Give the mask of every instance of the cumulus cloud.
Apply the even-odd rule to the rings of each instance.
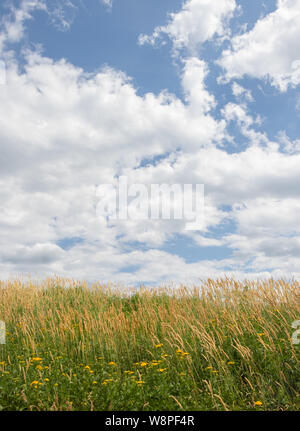
[[[244,99],[248,102],[253,102],[254,100],[253,95],[252,97],[251,91],[246,89],[242,86],[236,82],[235,81],[232,85],[232,92],[233,94],[239,101]]]
[[[82,276],[89,267],[90,278],[105,269],[108,277],[115,277],[118,270],[129,281],[129,274],[122,269],[140,262],[135,256],[142,256],[141,262],[148,268],[147,277],[153,279],[152,265],[156,255],[161,273],[157,272],[157,279],[164,279],[172,254],[141,252],[131,255],[126,244],[138,240],[149,248],[162,246],[169,236],[184,228],[184,224],[154,222],[150,223],[129,221],[111,226],[104,225],[96,214],[97,197],[96,185],[114,182],[115,176],[125,172],[132,181],[138,180],[134,173],[142,161],[177,149],[191,154],[196,148],[206,147],[222,139],[225,123],[214,119],[210,112],[215,102],[207,91],[204,82],[207,72],[206,64],[195,59],[188,60],[182,76],[186,98],[185,102],[168,93],[139,95],[126,74],[107,67],[95,74],[88,74],[64,60],[54,61],[35,52],[27,52],[23,72],[19,71],[14,61],[8,62],[6,90],[0,93],[0,137],[2,145],[0,164],[1,201],[6,203],[0,208],[1,247],[3,251],[1,271],[6,273],[8,269],[22,271],[35,270],[40,273],[47,273],[45,262],[51,263],[51,270],[57,273]],[[81,238],[85,244],[76,244],[69,251],[57,253],[65,240]],[[146,276],[144,269],[131,277]],[[111,272],[107,264],[108,255],[111,259]],[[49,251],[49,244],[56,246]]]
[[[299,50],[300,28],[300,0],[278,0],[276,10],[257,21],[253,29],[241,35],[235,36],[232,40],[231,48],[224,51],[218,63],[225,71],[225,79],[240,78],[246,75],[258,78],[269,79],[272,85],[276,86],[281,91],[286,91],[288,87],[296,87],[300,82],[300,59]]]
[[[35,10],[46,10],[46,6],[44,0],[22,0],[19,7],[17,8],[10,4],[10,12],[2,17],[0,25],[0,54],[3,50],[7,44],[19,42],[24,36],[25,26],[24,27],[25,21],[32,18],[32,12]]]
[[[140,35],[139,40],[140,45],[147,43],[154,45],[158,40],[162,39],[165,35],[171,39],[175,50],[185,48],[194,53],[199,46],[207,40],[211,40],[214,36],[223,37],[229,34],[229,29],[226,24],[232,16],[236,6],[235,0],[219,0],[215,1],[207,0],[186,0],[179,12],[170,14],[167,25],[156,28],[151,36],[144,35]]]

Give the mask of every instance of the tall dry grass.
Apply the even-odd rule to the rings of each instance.
[[[141,406],[137,396],[133,395],[133,408],[138,409],[145,405],[150,409],[158,408],[158,397],[163,409],[223,409],[248,409],[261,407],[267,409],[297,409],[300,405],[300,362],[299,347],[292,343],[292,322],[300,319],[300,285],[298,281],[287,282],[282,280],[252,281],[241,282],[229,279],[203,281],[200,286],[156,289],[142,288],[138,291],[94,284],[91,288],[85,283],[57,278],[37,282],[30,280],[1,281],[0,286],[0,319],[6,323],[8,333],[6,345],[0,347],[1,360],[9,369],[9,373],[1,375],[9,385],[10,378],[14,378],[18,403],[14,404],[11,397],[3,400],[4,408],[29,408],[32,397],[36,394],[29,385],[35,377],[32,361],[32,357],[40,357],[48,363],[49,385],[59,378],[59,373],[70,375],[80,366],[87,365],[96,370],[98,383],[105,375],[109,362],[116,362],[115,378],[119,393],[125,392],[119,399],[112,399],[113,390],[104,397],[102,387],[93,395],[92,405],[94,409],[119,408],[132,408],[125,401],[129,386],[122,376],[125,371],[137,366],[134,372],[138,379],[145,378]],[[75,393],[64,387],[62,396],[52,391],[42,392],[34,402],[38,409],[61,408],[71,400],[78,410],[84,407],[82,399],[76,400]],[[152,362],[158,360],[158,351],[164,363],[162,385],[156,379]],[[144,361],[148,365],[140,370],[136,364]],[[98,357],[103,357],[104,363],[98,368]],[[56,357],[62,357],[61,363],[54,362]],[[89,383],[83,380],[77,384],[83,386]],[[44,377],[39,369],[40,380]]]

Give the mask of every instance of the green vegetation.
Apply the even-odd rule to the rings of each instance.
[[[96,285],[89,289],[69,280],[69,287],[64,287],[68,280],[48,279],[39,284],[29,281],[0,282],[0,319],[6,323],[6,344],[0,346],[0,409],[7,410],[294,410],[300,409],[300,345],[292,344],[292,322],[300,319],[299,283],[270,280],[263,282],[237,282],[229,279],[203,282],[199,288],[188,288],[149,290],[143,289],[133,295],[104,286]]]

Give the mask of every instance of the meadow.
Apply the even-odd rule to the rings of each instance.
[[[72,280],[50,278],[38,282],[27,280],[0,281],[0,319],[6,323],[6,343],[0,346],[0,410],[134,410],[159,411],[182,410],[298,410],[300,406],[300,345],[292,343],[292,322],[300,319],[300,283],[296,281],[272,280],[239,282],[231,279],[207,280],[192,288],[187,287],[129,290],[96,283],[92,286]]]

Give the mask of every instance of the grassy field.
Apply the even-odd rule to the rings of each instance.
[[[206,281],[191,290],[185,288],[150,290],[142,289],[136,294],[113,289],[107,286],[95,285],[91,288],[69,280],[69,287],[65,287],[67,279],[46,279],[38,284],[30,281],[0,281],[0,319],[6,323],[6,344],[0,345],[0,409],[5,410],[262,410],[296,410],[300,408],[300,345],[292,344],[292,322],[300,319],[300,282],[269,281],[240,283],[232,280]]]

